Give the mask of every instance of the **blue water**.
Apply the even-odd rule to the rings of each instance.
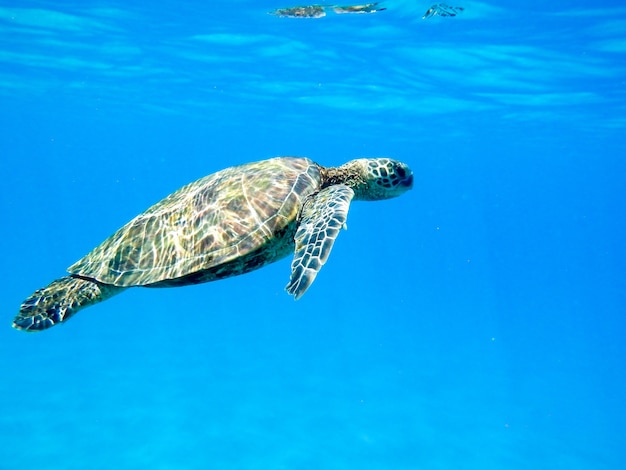
[[[626,343],[625,208],[626,190],[626,9],[617,2],[553,1],[455,2],[466,9],[458,17],[420,19],[432,3],[414,0],[387,0],[385,11],[368,15],[329,15],[318,19],[279,18],[266,12],[299,3],[264,1],[52,2],[0,2],[0,144],[2,228],[0,362],[0,470],[219,469],[626,469]],[[283,290],[289,278],[289,258],[251,274],[210,284],[174,289],[132,289],[42,333],[26,334],[9,327],[23,299],[52,280],[129,219],[180,186],[225,167],[278,155],[302,155],[329,167],[362,156],[389,156],[409,163],[415,174],[414,190],[395,200],[354,204],[328,262],[307,294],[296,303]]]

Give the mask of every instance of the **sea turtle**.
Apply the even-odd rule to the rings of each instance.
[[[24,301],[13,323],[14,328],[28,331],[43,330],[66,320],[83,308],[106,299],[132,286],[159,287],[181,286],[217,280],[255,270],[295,252],[291,267],[291,278],[285,289],[297,299],[304,294],[327,259],[338,233],[345,224],[351,200],[379,200],[398,196],[412,187],[413,174],[406,164],[387,158],[364,158],[351,161],[338,167],[324,167],[306,158],[290,157],[278,157],[232,167],[200,179],[181,188],[130,221],[88,254],[68,268],[69,274],[36,291]]]

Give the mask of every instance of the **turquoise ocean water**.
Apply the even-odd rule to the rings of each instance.
[[[2,280],[0,291],[0,470],[392,469],[626,469],[625,225],[626,175],[626,8],[615,1],[450,2],[465,9],[458,16],[421,18],[432,3],[414,0],[387,0],[375,14],[328,14],[321,18],[281,18],[267,12],[296,5],[272,0],[116,2],[117,1],[0,1],[0,127]],[[328,262],[307,294],[296,303],[283,289],[289,278],[289,258],[248,275],[203,285],[173,289],[134,289],[78,314],[64,325],[29,335],[9,326],[23,299],[65,272],[67,267],[141,211],[184,184],[225,167],[278,155],[300,155],[330,166],[364,156],[389,156],[409,163],[415,174],[414,190],[393,201],[355,202]]]

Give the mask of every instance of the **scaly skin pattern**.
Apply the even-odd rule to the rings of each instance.
[[[67,276],[54,281],[46,287],[36,291],[22,303],[19,314],[15,317],[12,327],[27,331],[36,331],[48,328],[66,320],[81,309],[107,299],[124,290],[124,288],[101,284],[88,280]]]
[[[350,203],[354,195],[354,191],[344,184],[327,186],[313,198],[309,199],[304,205],[295,236],[295,252],[291,267],[291,278],[285,289],[297,300],[302,296],[313,282],[319,271],[326,262],[336,239],[341,229],[345,226]]]

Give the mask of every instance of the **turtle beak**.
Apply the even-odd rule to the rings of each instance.
[[[413,175],[411,171],[400,183],[400,184],[408,189],[412,189],[413,185]]]
[[[405,164],[397,161],[397,165],[395,169],[395,175],[397,180],[395,184],[404,191],[412,189],[413,185],[413,173],[410,168]]]

